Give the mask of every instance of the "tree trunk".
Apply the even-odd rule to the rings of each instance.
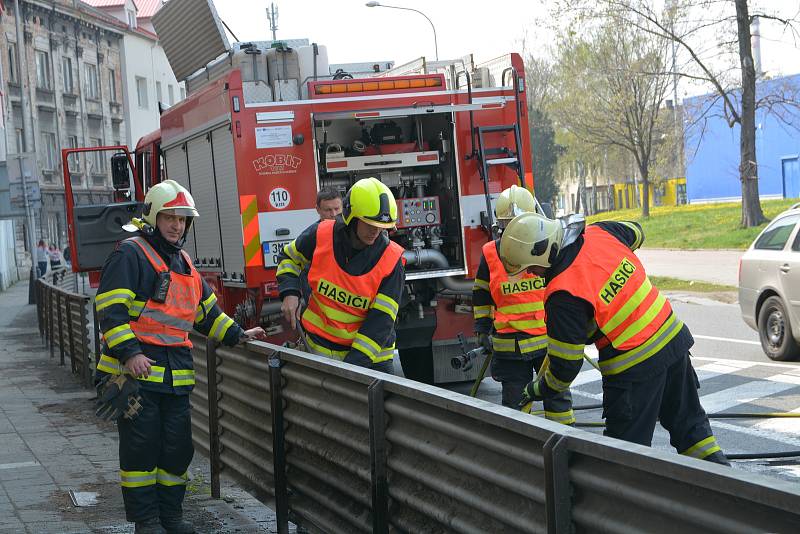
[[[598,212],[598,204],[597,199],[598,201],[597,182],[597,173],[593,171],[592,176],[592,213],[595,214]]]
[[[640,169],[642,188],[642,218],[648,218],[650,215],[649,190],[650,186],[649,181],[649,171],[646,165],[645,167],[641,168]]]
[[[766,220],[761,209],[758,182],[758,169],[756,155],[755,109],[756,93],[756,75],[753,61],[751,43],[750,20],[747,0],[735,0],[737,19],[738,37],[742,83],[742,96],[740,146],[740,164],[739,168],[742,196],[742,214],[741,223],[742,227],[751,227],[759,225]]]

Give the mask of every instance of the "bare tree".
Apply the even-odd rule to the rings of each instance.
[[[657,37],[671,40],[688,61],[673,74],[714,89],[711,105],[704,106],[707,113],[721,105],[721,115],[730,127],[740,125],[740,160],[738,170],[742,195],[742,210],[741,223],[743,227],[757,226],[765,220],[760,204],[756,150],[756,126],[755,115],[758,107],[768,108],[774,113],[784,113],[787,106],[796,107],[797,101],[785,93],[768,95],[758,100],[756,96],[757,75],[751,44],[751,25],[755,17],[778,21],[794,32],[793,23],[797,13],[791,18],[781,17],[763,10],[751,10],[749,0],[668,0],[666,9],[659,9],[663,3],[651,0],[561,0],[561,16],[567,13],[584,20],[596,16],[609,17],[622,27],[632,27]],[[704,113],[699,119],[704,122],[710,116]]]
[[[600,27],[590,30],[585,37],[566,36],[560,46],[557,78],[559,82],[558,104],[554,105],[560,124],[573,132],[575,136],[598,148],[619,147],[632,155],[642,180],[642,216],[648,218],[650,176],[661,136],[662,122],[660,114],[670,80],[664,73],[668,70],[668,42],[630,27],[618,27],[609,18]]]

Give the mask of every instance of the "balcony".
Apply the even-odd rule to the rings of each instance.
[[[88,117],[93,118],[101,119],[103,116],[103,107],[101,101],[87,98],[86,101],[86,113]]]
[[[68,94],[66,93],[62,95],[62,99],[65,113],[68,115],[77,116],[80,112],[80,104],[78,95]]]
[[[109,102],[109,111],[111,116],[111,120],[117,122],[122,122],[124,119],[122,104],[117,102]]]
[[[52,110],[56,109],[55,97],[55,93],[48,89],[36,88],[36,101],[35,106]]]

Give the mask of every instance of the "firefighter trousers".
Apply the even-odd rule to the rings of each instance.
[[[181,517],[187,478],[187,470],[194,453],[191,432],[191,412],[189,396],[153,392],[140,389],[143,408],[139,416],[133,420],[120,419],[118,423],[120,472],[122,492],[128,521],[135,522],[153,518],[174,519]]]
[[[516,409],[521,398],[524,387],[532,381],[542,364],[544,356],[525,359],[519,354],[509,357],[501,353],[495,353],[491,363],[491,375],[494,380],[501,382],[502,390],[502,405]],[[568,390],[543,401],[545,416],[548,419],[565,424],[573,424],[575,419],[572,407],[571,392]]]
[[[698,393],[699,382],[688,353],[660,373],[647,379],[636,381],[627,381],[623,379],[603,380],[603,416],[606,421],[605,435],[650,447],[657,420],[669,432],[671,444],[679,453],[714,462],[729,465],[714,436],[707,416],[700,402]]]

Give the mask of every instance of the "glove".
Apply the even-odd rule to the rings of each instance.
[[[490,335],[486,333],[480,333],[478,340],[480,346],[484,348],[487,352],[491,352],[493,350],[493,346],[492,339]]]
[[[143,407],[141,403],[142,398],[139,394],[139,385],[136,379],[126,374],[120,375],[106,375],[98,385],[98,397],[96,415],[106,420],[118,421],[122,417],[129,420],[136,419]]]
[[[523,390],[522,396],[517,406],[520,410],[526,413],[530,413],[531,405],[534,401],[541,401],[543,398],[540,392],[540,386],[539,381],[535,380],[527,384]]]

